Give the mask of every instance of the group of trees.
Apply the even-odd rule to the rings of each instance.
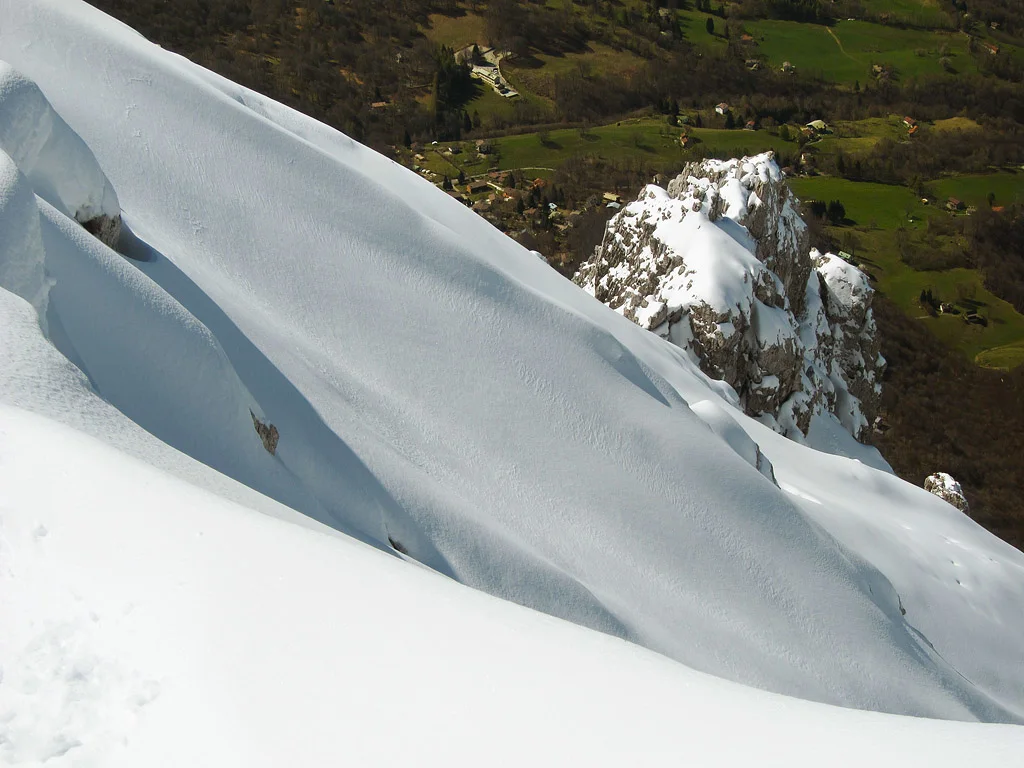
[[[592,31],[579,15],[565,8],[552,8],[544,4],[525,3],[520,0],[490,0],[483,10],[485,29],[489,44],[499,49],[510,51],[521,56],[528,55],[531,49],[554,54],[583,50],[592,36]]]
[[[735,8],[738,15],[743,18],[767,18],[812,23],[830,23],[833,19],[828,6],[819,0],[742,0]]]
[[[995,23],[997,30],[1012,34],[1019,34],[1024,32],[1024,5],[1013,0],[941,0],[941,5],[948,11],[957,18],[960,25],[969,24],[976,24],[987,26]]]
[[[923,129],[913,141],[897,141],[887,138],[880,139],[870,150],[849,157],[840,152],[821,155],[818,161],[819,169],[851,180],[906,185],[922,196],[928,194],[926,185],[920,180],[934,178],[946,173],[982,173],[994,167],[1012,167],[1024,164],[1024,129],[1008,122],[1001,130],[933,130]]]
[[[831,200],[827,204],[823,201],[811,200],[807,204],[810,213],[819,219],[824,219],[834,226],[840,225],[844,222],[846,215],[845,207],[841,201],[837,200]]]
[[[432,88],[432,102],[437,138],[443,140],[458,140],[464,131],[470,131],[473,127],[471,118],[463,107],[473,93],[474,83],[470,76],[471,70],[469,63],[456,61],[453,49],[442,45],[436,52],[435,58],[436,68]]]
[[[1012,304],[1017,311],[1024,315],[1024,209],[1019,205],[1012,205],[998,212],[982,207],[965,222],[968,245],[966,251],[970,256],[974,265],[983,272],[986,287],[996,295]]]

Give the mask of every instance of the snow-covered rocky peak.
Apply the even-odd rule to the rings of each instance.
[[[665,189],[650,184],[609,222],[602,244],[574,277],[577,284],[626,317],[689,350],[705,372],[732,385],[745,411],[792,438],[806,435],[814,415],[833,414],[854,437],[863,439],[877,409],[883,367],[871,307],[873,292],[864,273],[837,256],[809,250],[806,227],[772,152],[751,157],[690,163]]]
[[[944,472],[938,472],[927,477],[924,483],[924,489],[932,493],[958,509],[965,514],[969,514],[969,505],[960,484],[950,475]]]

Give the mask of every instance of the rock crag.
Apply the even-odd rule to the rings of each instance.
[[[573,278],[579,285],[622,315],[688,350],[706,373],[733,386],[745,411],[790,437],[807,434],[813,415],[832,413],[855,438],[864,439],[877,412],[884,367],[871,308],[873,290],[863,272],[836,255],[809,249],[806,226],[798,212],[799,202],[790,191],[772,153],[739,159],[691,163],[665,188],[649,185],[610,221],[601,244]]]
[[[932,493],[958,509],[965,514],[969,515],[969,504],[959,483],[949,474],[942,472],[938,472],[927,477],[924,483],[924,489]]]

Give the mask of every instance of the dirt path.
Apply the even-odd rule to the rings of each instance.
[[[861,62],[847,52],[845,50],[840,40],[830,28],[826,26],[824,28],[836,43],[842,54],[852,61],[859,64]]]

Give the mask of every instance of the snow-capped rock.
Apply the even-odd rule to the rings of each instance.
[[[732,385],[746,411],[793,438],[806,434],[814,414],[832,413],[855,438],[862,439],[877,410],[884,361],[880,355],[871,308],[873,292],[864,274],[838,257],[809,250],[806,226],[771,152],[756,156],[726,161],[710,160],[688,165],[665,189],[652,184],[610,221],[601,245],[575,276],[576,283],[621,314],[690,351],[705,372]]]
[[[958,509],[965,514],[969,514],[969,505],[960,485],[949,473],[939,472],[927,477],[924,483],[924,489],[932,493]]]
[[[121,210],[116,193],[88,146],[54,110],[38,86],[5,62],[0,61],[0,149],[7,154],[28,180],[34,192],[63,214],[78,221],[91,233],[110,247],[115,247],[121,231]]]

